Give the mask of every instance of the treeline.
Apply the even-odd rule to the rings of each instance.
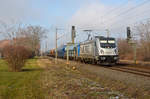
[[[8,43],[1,49],[1,53],[2,53],[4,58],[7,62],[9,66],[10,71],[21,71],[21,69],[24,65],[26,61],[26,59],[31,58],[35,56],[39,55],[40,51],[40,44],[42,39],[46,37],[47,30],[44,28],[40,26],[26,25],[18,24],[8,25],[3,23],[0,28],[1,28],[0,34],[1,32],[5,37],[5,39]]]
[[[139,60],[146,61],[150,61],[150,21],[145,22],[147,23],[141,23],[138,25],[137,25],[135,29],[136,29],[136,40],[132,40],[135,42],[136,42],[137,52],[137,59]],[[134,53],[133,46],[132,48],[131,44],[128,43],[126,39],[118,39],[118,43],[119,51],[120,59],[124,59],[129,60],[133,59]]]

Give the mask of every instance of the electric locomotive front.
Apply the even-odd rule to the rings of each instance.
[[[115,38],[109,37],[98,36],[100,37],[96,37],[96,43],[97,51],[98,55],[96,56],[97,60],[99,60],[100,63],[117,63],[119,59],[118,55],[118,51],[117,44]]]

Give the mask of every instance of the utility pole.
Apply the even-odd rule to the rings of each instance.
[[[54,42],[56,42],[55,55],[55,64],[57,64],[57,31],[58,29],[56,27],[56,35],[55,33],[56,37],[56,41]]]
[[[75,47],[75,39],[76,35],[75,26],[72,26],[71,32],[72,42],[73,47]],[[74,56],[74,60],[75,58],[75,48],[73,52]]]
[[[69,65],[69,43],[67,43],[67,65]]]
[[[134,62],[136,65],[136,43],[133,44],[134,50]]]
[[[47,50],[47,41],[45,41],[45,53]]]
[[[72,26],[71,36],[73,45],[75,43],[74,40],[76,36],[75,30],[75,26]]]
[[[75,45],[75,40],[74,42],[76,35],[75,26],[72,26],[71,33],[71,38],[72,42],[68,42],[67,45],[66,50],[67,48],[67,54],[66,52],[67,56],[67,65],[69,65],[69,46],[73,45],[74,47]],[[75,49],[74,51],[74,60],[75,58]]]
[[[135,65],[137,60],[136,59],[136,42],[133,42],[131,35],[131,32],[130,27],[127,27],[127,42],[133,47],[134,57],[134,63]]]

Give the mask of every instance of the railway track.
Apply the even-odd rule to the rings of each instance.
[[[110,67],[106,66],[100,66],[102,67],[113,70],[124,72],[138,75],[148,77],[150,77],[150,72],[142,70],[137,69],[133,67],[131,68],[132,67],[128,68],[130,67],[120,66],[116,66],[112,67],[114,66]],[[83,64],[82,62],[81,64]],[[97,66],[99,66],[98,64]],[[92,65],[92,64],[91,63],[91,65]]]
[[[150,71],[142,70],[144,69],[140,70],[138,70],[142,68],[138,68],[138,69],[134,67],[119,67],[121,68],[129,70],[131,70],[144,73],[150,74]]]
[[[147,77],[150,77],[150,72],[146,71],[133,68],[123,67],[106,67],[104,68],[109,68],[109,69],[123,72],[134,74]]]

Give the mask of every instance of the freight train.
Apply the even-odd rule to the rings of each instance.
[[[84,42],[75,44],[68,46],[69,58],[70,59],[78,60],[85,63],[92,63],[96,64],[105,63],[111,64],[109,63],[117,63],[119,59],[118,52],[117,42],[116,42],[115,38],[111,37],[95,36],[95,37],[89,40],[85,41]],[[62,46],[57,49],[58,57],[61,58],[66,58],[67,56],[67,45],[64,45]],[[50,56],[54,57],[55,55],[55,51],[53,50],[50,51]]]

